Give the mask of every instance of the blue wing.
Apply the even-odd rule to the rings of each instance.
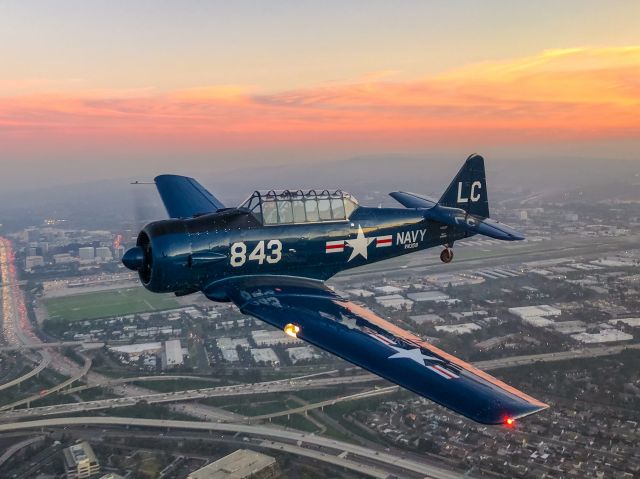
[[[297,337],[480,423],[499,424],[543,410],[548,406],[465,362],[443,351],[414,335],[384,320],[365,308],[344,300],[319,281],[295,277],[271,276],[246,276],[232,278],[210,285],[211,290],[224,289],[229,298],[246,314],[256,317],[280,329],[292,324],[299,328]]]
[[[224,208],[223,204],[193,178],[175,175],[161,175],[156,177],[154,181],[170,218],[186,218],[209,213],[213,213],[220,209]]]

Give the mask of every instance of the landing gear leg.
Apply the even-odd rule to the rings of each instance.
[[[450,263],[453,259],[454,255],[453,250],[448,247],[447,247],[441,252],[440,257],[441,261],[445,263]]]

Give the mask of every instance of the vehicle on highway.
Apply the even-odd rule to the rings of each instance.
[[[480,423],[513,425],[513,420],[548,408],[546,404],[518,390],[387,321],[359,305],[345,300],[323,282],[341,271],[433,247],[443,247],[440,257],[446,264],[452,260],[454,242],[478,234],[505,241],[523,240],[520,233],[490,218],[483,157],[474,154],[468,158],[440,199],[435,201],[413,193],[395,192],[390,194],[403,208],[362,207],[352,195],[340,190],[284,190],[256,191],[238,207],[226,207],[195,179],[174,175],[162,175],[155,178],[155,183],[170,218],[146,225],[138,235],[136,246],[128,250],[122,260],[125,266],[138,272],[142,284],[153,293],[174,293],[177,297],[201,291],[209,300],[235,303],[243,313],[256,317],[282,330],[289,335],[306,341]]]

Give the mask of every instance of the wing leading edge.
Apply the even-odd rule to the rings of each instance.
[[[297,337],[480,423],[491,424],[502,424],[508,419],[516,419],[545,409],[549,406],[541,402],[379,317],[365,308],[344,300],[319,281],[295,277],[271,276],[247,276],[231,278],[211,285],[212,290],[223,288],[243,313],[251,315],[283,330],[289,323],[300,327]]]

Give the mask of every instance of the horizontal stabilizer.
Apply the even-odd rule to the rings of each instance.
[[[408,208],[431,208],[437,204],[436,202],[432,200],[414,193],[406,192],[393,192],[388,194],[397,201],[404,206]]]
[[[200,184],[195,179],[177,175],[161,175],[156,177],[154,181],[170,218],[187,218],[215,212],[225,206]]]
[[[424,215],[426,219],[449,225],[458,227],[466,230],[472,234],[481,234],[493,238],[506,241],[515,241],[524,239],[524,235],[510,227],[504,224],[488,218],[483,218],[468,214],[463,210],[459,208],[453,208],[438,205],[425,211]]]

